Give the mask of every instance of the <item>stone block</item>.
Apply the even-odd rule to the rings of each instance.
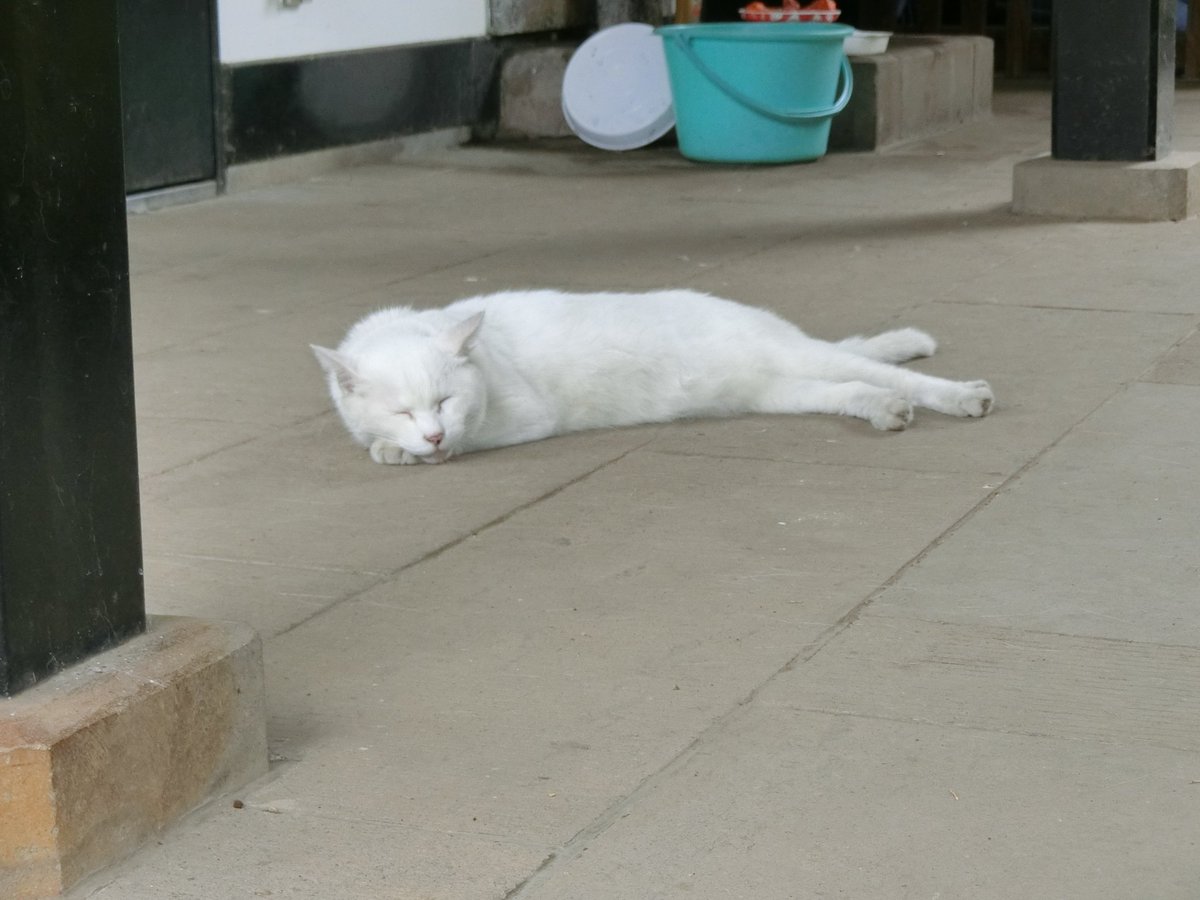
[[[832,120],[830,150],[870,151],[936,134],[990,113],[992,92],[993,44],[987,37],[971,36],[894,35],[886,53],[873,56],[855,57],[851,60],[855,83],[854,92],[847,108]]]
[[[74,666],[0,704],[0,895],[9,900],[27,900],[58,895],[86,876],[123,857],[212,795],[236,788],[265,773],[267,766],[261,642],[248,626],[173,617],[153,617],[147,633]]]
[[[572,133],[562,113],[562,82],[567,64],[576,47],[572,44],[551,44],[517,48],[502,62],[500,78],[500,106],[498,135],[502,137],[540,138],[568,136]]]
[[[1200,153],[1170,153],[1161,160],[1137,163],[1059,160],[1045,155],[1018,164],[1014,167],[1012,208],[1015,213],[1082,219],[1149,221],[1181,220],[1200,213]]]

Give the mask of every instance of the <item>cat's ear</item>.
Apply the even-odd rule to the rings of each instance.
[[[469,342],[477,332],[483,320],[483,312],[481,311],[458,323],[438,337],[438,344],[444,350],[454,355],[459,356],[465,355],[465,351]]]
[[[310,346],[322,368],[328,373],[336,377],[339,387],[346,393],[352,392],[359,379],[357,375],[344,356],[332,350],[316,345]]]

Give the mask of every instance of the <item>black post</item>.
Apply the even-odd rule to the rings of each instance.
[[[0,694],[10,695],[71,663],[145,630],[142,580],[116,21],[117,0],[3,0],[0,4]]]
[[[1062,160],[1141,161],[1159,159],[1169,153],[1173,129],[1175,39],[1175,0],[1054,0],[1052,16],[1053,68],[1052,157]]]

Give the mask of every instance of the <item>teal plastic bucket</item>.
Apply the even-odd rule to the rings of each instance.
[[[783,163],[816,160],[826,153],[832,116],[846,107],[853,88],[852,71],[843,49],[844,39],[854,31],[850,26],[818,23],[714,23],[710,24],[664,26],[655,30],[663,41],[676,116],[676,129],[680,152],[690,160],[741,163]]]

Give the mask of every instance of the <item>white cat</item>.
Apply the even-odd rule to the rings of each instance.
[[[375,463],[440,463],[460,453],[533,441],[572,431],[702,416],[724,416],[747,413],[828,413],[862,417],[878,429],[901,430],[911,422],[914,404],[954,416],[984,417],[991,409],[994,395],[985,381],[953,382],[900,368],[894,364],[934,353],[937,344],[926,332],[908,328],[832,343],[813,338],[771,312],[688,290],[673,290],[641,294],[607,293],[571,294],[541,289],[467,298],[441,309],[390,308],[370,314],[353,326],[337,350],[312,347],[327,375],[333,402],[354,439],[367,448]]]

